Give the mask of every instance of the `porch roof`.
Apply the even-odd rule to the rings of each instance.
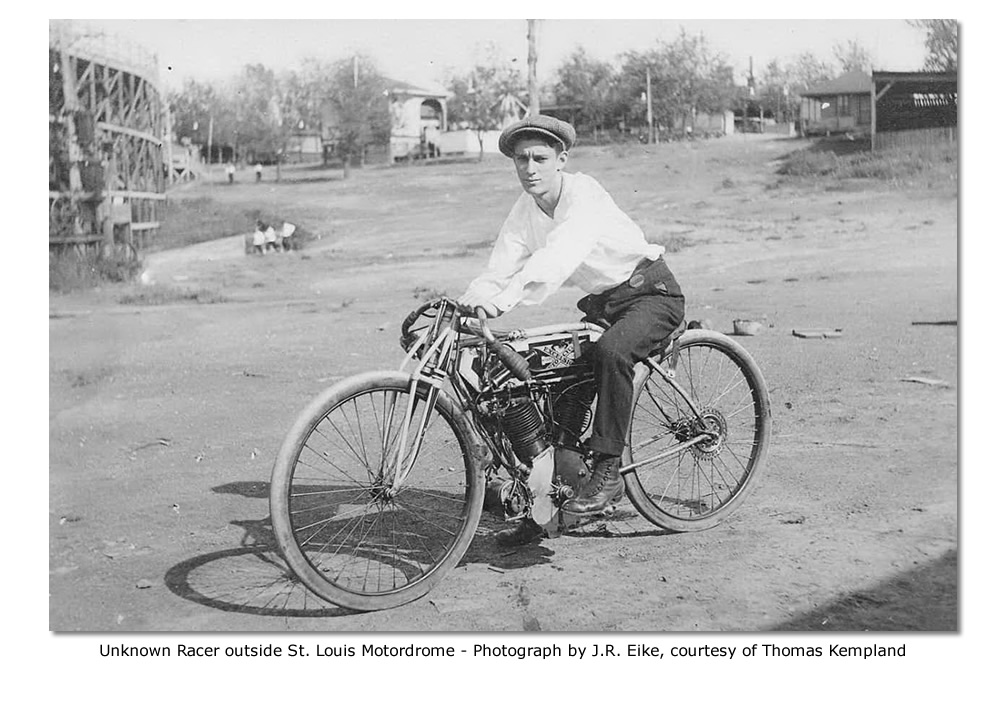
[[[805,97],[820,97],[833,95],[856,94],[867,94],[871,92],[872,75],[863,71],[850,71],[833,80],[822,83],[809,90],[802,92],[801,95]]]

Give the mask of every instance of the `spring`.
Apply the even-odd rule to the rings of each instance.
[[[554,402],[553,420],[556,428],[556,443],[560,445],[576,445],[591,422],[591,404],[596,393],[596,389],[592,380],[584,380],[573,384],[560,391],[556,396]]]
[[[502,425],[510,441],[515,454],[522,462],[528,462],[548,447],[546,439],[544,425],[540,412],[533,402],[527,399],[522,399],[511,404],[502,413]]]

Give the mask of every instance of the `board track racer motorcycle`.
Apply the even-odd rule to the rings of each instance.
[[[426,594],[460,561],[472,541],[482,512],[487,483],[500,486],[496,492],[509,521],[531,517],[554,536],[570,517],[559,509],[586,478],[592,465],[587,440],[595,391],[587,349],[601,337],[602,327],[581,321],[505,332],[491,331],[484,314],[467,315],[453,299],[441,298],[423,304],[404,319],[401,342],[407,356],[398,370],[363,373],[343,380],[325,390],[302,411],[281,446],[273,469],[270,494],[271,521],[279,550],[296,576],[320,598],[343,607],[365,611],[401,606]],[[628,498],[642,516],[667,531],[686,532],[713,527],[738,509],[765,465],[771,430],[770,403],[763,376],[751,356],[738,343],[718,332],[681,328],[659,352],[636,366],[630,428],[621,468]]]

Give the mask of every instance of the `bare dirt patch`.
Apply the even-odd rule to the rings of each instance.
[[[487,516],[463,563],[426,597],[397,610],[355,615],[317,600],[291,579],[272,547],[266,500],[270,468],[280,440],[301,407],[325,385],[356,372],[399,366],[398,323],[426,295],[459,293],[488,257],[490,242],[518,191],[507,162],[499,159],[435,167],[355,170],[350,180],[310,172],[298,182],[202,186],[177,195],[241,211],[256,207],[300,223],[315,236],[303,251],[257,257],[244,255],[242,234],[147,256],[145,263],[153,288],[120,287],[50,298],[50,627],[55,630],[675,631],[766,630],[955,630],[957,626],[957,327],[911,322],[957,319],[957,180],[802,179],[778,174],[781,161],[805,141],[741,137],[647,148],[580,149],[571,168],[595,175],[655,240],[683,239],[668,258],[688,297],[689,315],[727,332],[735,318],[762,322],[760,334],[741,338],[770,381],[775,427],[771,459],[760,487],[731,521],[699,535],[665,535],[627,508],[611,519],[515,552],[500,551],[489,537],[497,522]],[[547,307],[513,311],[510,324],[531,325],[576,318],[574,291],[561,291]],[[795,338],[793,328],[842,328],[838,338]],[[139,303],[157,285],[174,290],[168,304]],[[911,375],[943,380],[941,387],[902,381]],[[194,290],[216,304],[185,297]]]

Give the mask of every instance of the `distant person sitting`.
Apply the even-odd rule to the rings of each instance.
[[[268,224],[264,232],[265,244],[265,251],[277,251],[277,235],[273,226],[269,225]]]
[[[264,249],[266,241],[265,235],[266,226],[262,220],[257,220],[256,227],[253,236],[253,248],[254,252],[260,255],[264,254]]]
[[[259,161],[254,167],[256,178],[256,182],[260,183],[262,179],[263,167]]]
[[[291,250],[291,238],[297,226],[289,222],[284,222],[281,230],[279,233],[279,251],[287,251]]]

